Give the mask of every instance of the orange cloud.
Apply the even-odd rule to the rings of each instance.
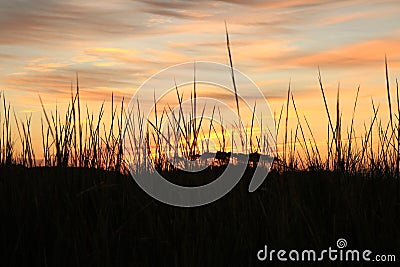
[[[255,6],[267,8],[280,8],[303,7],[307,7],[326,4],[335,3],[339,1],[329,0],[287,0],[283,1],[275,0],[268,1],[258,0],[252,0],[248,1],[244,0],[220,0],[220,2],[224,2],[238,4],[246,6]]]
[[[85,53],[89,54],[100,55],[130,55],[137,54],[137,51],[135,50],[131,50],[119,48],[111,47],[98,47],[96,48],[90,48],[85,50]]]
[[[79,56],[75,56],[70,60],[77,63],[82,63],[93,62],[98,60],[98,57],[97,56],[87,55],[77,55]]]
[[[45,63],[36,63],[32,62],[30,63],[24,67],[24,69],[29,70],[31,70],[41,72],[48,72],[56,70],[58,68],[65,67],[71,65],[70,63],[57,63],[53,62]]]
[[[93,66],[100,67],[107,67],[114,66],[120,64],[119,62],[96,62],[92,63]]]
[[[372,16],[365,13],[358,12],[356,13],[347,14],[336,16],[329,18],[322,22],[322,25],[328,25],[340,23],[349,21],[361,18],[367,18]]]
[[[355,66],[359,67],[368,66],[376,64],[381,64],[383,61],[386,53],[393,63],[398,63],[400,60],[400,39],[387,39],[385,40],[371,40],[364,42],[357,43],[345,46],[338,47],[331,50],[321,52],[297,57],[288,60],[286,63],[291,65],[304,66],[311,66],[315,67],[319,65],[322,65],[330,67],[338,67]]]
[[[120,62],[129,63],[139,64],[148,63],[145,59],[139,57],[139,53],[137,50],[131,49],[127,49],[112,47],[100,47],[96,48],[88,48],[84,50],[85,54],[92,56],[94,56],[107,60]]]

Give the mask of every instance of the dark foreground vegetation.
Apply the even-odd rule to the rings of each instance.
[[[345,238],[350,249],[369,249],[375,253],[398,254],[400,247],[399,209],[396,198],[396,181],[392,179],[367,179],[356,175],[350,176],[335,172],[317,171],[313,172],[291,171],[280,173],[272,171],[261,188],[252,194],[247,192],[251,169],[247,170],[244,177],[233,190],[217,202],[198,208],[179,208],[166,205],[153,199],[141,190],[129,176],[115,172],[83,168],[62,168],[52,167],[30,168],[14,166],[0,168],[0,195],[1,215],[0,234],[2,266],[145,266],[149,265],[198,266],[244,266],[258,264],[256,254],[265,244],[274,249],[323,249],[336,246],[336,239]],[[341,265],[337,262],[330,266]]]

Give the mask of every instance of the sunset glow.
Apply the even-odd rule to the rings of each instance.
[[[71,83],[75,84],[78,72],[82,99],[90,111],[97,112],[102,101],[108,105],[113,91],[115,101],[120,102],[122,98],[129,99],[140,85],[151,75],[166,67],[183,62],[205,60],[228,64],[224,20],[228,25],[235,68],[249,76],[260,88],[269,102],[273,111],[278,115],[285,101],[289,80],[300,116],[305,115],[315,131],[319,143],[325,143],[327,122],[318,82],[318,66],[321,71],[329,106],[334,109],[337,88],[340,84],[341,105],[344,122],[349,123],[357,87],[361,86],[355,126],[362,131],[364,122],[372,117],[371,96],[377,105],[381,104],[381,116],[387,114],[384,63],[385,53],[388,57],[389,73],[393,89],[400,70],[400,21],[397,17],[400,9],[397,1],[321,1],[317,0],[301,1],[131,1],[73,1],[41,0],[37,1],[3,1],[0,5],[1,14],[0,21],[0,84],[7,98],[21,119],[32,113],[33,127],[40,127],[41,108],[38,93],[50,111],[56,106],[65,110],[70,99]],[[291,109],[289,116],[289,125],[296,127],[296,116]],[[33,131],[32,138],[38,142],[40,135]],[[105,119],[109,114],[109,108],[105,109]]]

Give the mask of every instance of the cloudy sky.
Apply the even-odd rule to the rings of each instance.
[[[0,2],[0,86],[18,113],[35,113],[41,109],[38,94],[49,104],[67,102],[70,97],[70,85],[78,72],[82,93],[82,98],[90,104],[109,99],[112,91],[118,97],[124,96],[129,98],[148,77],[163,68],[183,62],[206,60],[228,64],[225,40],[225,20],[229,30],[234,63],[235,67],[252,78],[266,96],[274,111],[279,111],[284,101],[289,79],[301,113],[311,117],[319,117],[323,109],[317,76],[319,65],[331,104],[334,105],[336,90],[340,81],[344,113],[354,99],[357,86],[360,85],[360,123],[371,115],[370,97],[384,104],[385,94],[384,57],[386,52],[388,57],[392,82],[400,72],[400,6],[396,0],[363,1],[355,0],[260,1],[256,0],[186,1],[133,1],[123,0],[107,1],[15,0]],[[321,121],[315,120],[314,125]]]

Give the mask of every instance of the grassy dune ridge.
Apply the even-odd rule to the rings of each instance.
[[[179,208],[166,205],[154,200],[140,189],[129,176],[114,172],[84,168],[29,168],[19,167],[0,168],[1,211],[4,215],[1,226],[2,260],[5,266],[35,265],[40,266],[84,266],[167,265],[257,265],[256,252],[266,244],[271,248],[298,249],[325,249],[330,246],[335,247],[337,238],[345,238],[352,249],[369,249],[376,253],[396,254],[400,247],[398,206],[396,204],[395,179],[366,179],[362,176],[322,171],[288,171],[281,173],[272,170],[267,180],[259,190],[251,194],[246,191],[252,174],[250,168],[237,186],[219,201],[199,208]]]

